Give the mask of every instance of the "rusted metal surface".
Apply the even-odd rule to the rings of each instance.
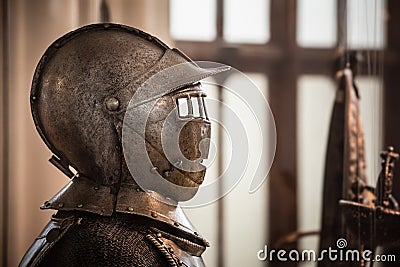
[[[394,148],[389,146],[387,150],[381,153],[382,163],[382,169],[378,179],[376,188],[371,188],[369,191],[377,197],[373,201],[369,203],[362,199],[358,201],[341,200],[340,203],[346,221],[346,225],[358,239],[362,243],[370,245],[373,249],[377,246],[391,246],[396,245],[398,248],[399,244],[400,231],[397,226],[400,222],[400,215],[399,206],[397,201],[392,194],[395,162],[398,158],[399,154],[394,152]]]

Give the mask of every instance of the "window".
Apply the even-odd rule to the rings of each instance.
[[[224,0],[224,38],[227,42],[236,43],[266,43],[269,39],[270,34],[269,29],[269,17],[270,11],[269,9],[270,5],[269,0],[249,0],[245,1],[239,0]]]
[[[242,266],[241,258],[244,254],[254,255],[257,250],[244,247],[262,241],[271,246],[286,233],[298,230],[319,230],[320,207],[315,200],[321,198],[324,165],[329,123],[337,82],[333,79],[335,72],[334,67],[339,45],[352,49],[370,49],[373,53],[385,48],[385,0],[351,0],[346,1],[324,0],[300,0],[294,1],[272,0],[264,1],[216,0],[206,2],[199,10],[205,12],[203,29],[199,31],[204,37],[175,34],[176,32],[195,31],[196,27],[190,23],[171,23],[171,29],[176,45],[195,60],[206,60],[226,63],[243,72],[252,73],[252,78],[268,91],[269,102],[277,123],[278,148],[271,175],[266,184],[270,189],[264,187],[251,198],[258,203],[252,205],[248,198],[240,200],[247,192],[240,184],[224,200],[189,213],[196,217],[196,224],[210,233],[215,247],[205,254],[206,264],[221,266]],[[374,76],[365,81],[366,64],[374,64],[375,57],[363,63],[358,79],[362,97],[360,104],[366,139],[367,162],[370,167],[367,171],[373,175],[379,167],[377,151],[381,143],[382,114],[368,109],[372,105],[381,111],[382,92],[381,77]],[[187,4],[184,11],[181,6],[175,9],[171,4],[171,18],[177,14],[189,14],[196,6]],[[309,249],[317,247],[317,238],[301,241],[300,246]],[[219,126],[213,137],[218,136],[216,147],[224,144],[223,127]],[[244,228],[248,217],[253,219],[249,232],[240,237],[235,235]],[[217,94],[225,102],[235,103],[231,96]],[[203,217],[212,217],[212,226],[202,222]],[[224,159],[236,151],[222,151],[225,155],[217,155]],[[227,77],[225,83],[235,82],[235,77]],[[218,170],[223,170],[223,161],[218,163]],[[254,261],[254,266],[262,266],[262,262]],[[252,139],[256,145],[258,140],[255,135]],[[371,177],[371,185],[377,177]],[[242,238],[238,243],[235,238]],[[244,241],[248,238],[254,241]],[[254,252],[244,252],[249,249]],[[219,112],[214,110],[209,113]]]
[[[347,0],[347,23],[348,27],[347,34],[348,46],[352,49],[379,49],[384,48],[386,42],[385,29],[385,9],[386,1],[382,0]]]
[[[212,41],[216,36],[216,0],[204,0],[200,1],[194,0],[170,0],[170,30],[172,38],[179,40]]]
[[[337,43],[337,26],[336,19],[337,11],[336,0],[326,0],[322,1],[318,0],[297,0],[297,43],[303,47],[334,47]]]

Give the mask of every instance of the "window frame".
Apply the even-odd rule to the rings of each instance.
[[[333,76],[339,67],[337,57],[340,45],[339,40],[334,48],[316,48],[302,47],[297,44],[296,33],[296,0],[270,0],[270,37],[269,41],[264,44],[227,44],[223,37],[223,0],[217,0],[217,38],[211,42],[175,40],[176,46],[190,55],[193,60],[203,60],[219,62],[230,65],[244,72],[254,72],[267,75],[269,83],[269,100],[276,122],[278,143],[274,163],[270,172],[268,201],[269,205],[269,215],[268,244],[273,244],[284,235],[298,229],[297,221],[297,160],[296,155],[297,139],[296,119],[297,83],[299,76],[307,74]],[[375,55],[359,64],[358,75],[371,75],[368,71],[368,64],[384,64],[385,71],[390,72],[384,77],[384,99],[383,104],[384,112],[383,119],[384,137],[383,144],[389,141],[400,149],[400,132],[400,125],[395,124],[395,114],[400,114],[400,105],[387,105],[400,97],[400,92],[395,85],[400,83],[399,75],[396,76],[396,68],[400,67],[400,60],[392,60],[400,58],[400,39],[396,32],[396,27],[400,22],[400,16],[391,17],[387,25],[387,44],[385,49],[356,50],[363,55]],[[346,0],[338,0],[336,21],[338,34],[337,40],[341,29],[346,29],[346,20],[341,19],[346,17]],[[219,218],[222,225],[218,225],[218,255],[223,255],[223,201],[219,202]],[[395,14],[400,14],[400,4],[393,0],[387,0],[386,8]],[[223,266],[223,256],[219,256],[218,266]],[[294,249],[298,247],[296,243],[287,249]],[[397,186],[400,193],[400,181]]]

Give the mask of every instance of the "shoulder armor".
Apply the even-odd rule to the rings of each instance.
[[[19,267],[31,267],[35,266],[40,263],[43,258],[46,254],[61,238],[67,231],[75,222],[75,217],[71,216],[66,218],[57,218],[53,215],[50,222],[46,226],[42,231],[28,250],[20,262]]]

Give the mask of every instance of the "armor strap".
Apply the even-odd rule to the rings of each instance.
[[[58,218],[53,215],[50,222],[46,226],[28,250],[20,262],[19,267],[30,267],[37,266],[37,264],[41,262],[43,258],[47,253],[65,234],[68,230],[76,221],[74,216],[63,218]]]
[[[145,236],[149,241],[155,245],[155,246],[161,253],[164,256],[171,267],[184,266],[196,266],[200,267],[205,266],[204,262],[200,256],[205,248],[201,249],[200,250],[198,245],[185,240],[185,244],[178,245],[181,241],[177,239],[173,236],[159,230],[155,228],[151,228],[151,232]],[[189,252],[192,248],[200,255],[194,255]],[[182,249],[181,245],[184,245]]]
[[[157,233],[157,235],[164,238],[172,241],[179,247],[184,250],[191,255],[194,256],[200,257],[204,251],[205,251],[206,247],[190,241],[190,240],[177,236],[173,235],[169,233],[153,227],[152,230]]]

